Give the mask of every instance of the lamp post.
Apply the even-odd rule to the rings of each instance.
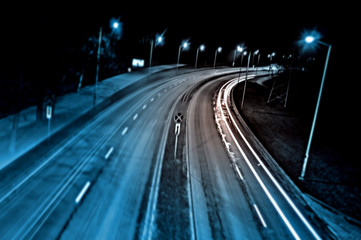
[[[309,44],[315,41],[320,44],[325,46],[328,47],[327,55],[324,67],[321,83],[320,87],[316,106],[312,124],[308,142],[306,150],[301,174],[299,177],[300,180],[304,180],[304,178],[307,166],[310,148],[314,131],[316,121],[322,93],[325,78],[327,70],[328,63],[332,45],[323,42],[315,39],[315,37],[311,36],[307,36],[305,39],[306,44]]]
[[[243,52],[243,48],[239,46],[238,45],[234,51],[234,55],[233,58],[232,67],[234,67],[235,63],[236,53],[239,52]]]
[[[148,77],[148,81],[150,77],[150,75],[152,62],[152,58],[154,46],[154,41],[152,38],[150,45],[151,45],[150,48],[150,57],[149,62]],[[163,34],[161,35],[156,35],[156,42],[155,46],[156,46],[163,43]]]
[[[205,49],[205,45],[203,44],[201,45],[197,48],[196,56],[195,67],[196,69],[197,67],[198,59],[199,51],[204,51]]]
[[[257,55],[259,51],[260,50],[255,50],[257,51],[254,51],[252,59],[252,66],[254,69],[254,59],[255,55]]]
[[[180,44],[178,52],[177,67],[177,71],[179,67],[179,63],[181,51],[182,49],[185,50],[189,47],[189,45],[188,41],[185,41],[181,44]]]
[[[238,83],[239,83],[240,78],[241,74],[243,59],[243,58],[246,54],[247,56],[247,51],[244,51],[241,58],[240,71],[239,70]]]
[[[214,67],[215,69],[217,55],[218,51],[220,53],[222,51],[222,47],[218,47],[215,52],[214,63],[213,69]]]
[[[95,107],[96,103],[97,91],[97,87],[99,72],[100,59],[101,49],[102,33],[102,27],[100,27],[98,41],[97,59],[96,74],[94,90],[93,99],[93,107]]]
[[[241,110],[243,109],[244,101],[246,90],[246,86],[248,74],[249,65],[250,61],[250,58],[251,52],[248,56],[248,60],[246,72],[245,82],[244,85],[242,98],[241,105]]]
[[[254,53],[257,55],[258,55],[257,63],[256,72],[256,76],[257,74],[257,69],[258,71],[257,67],[259,66],[260,57],[261,53],[260,55],[259,50],[258,50]],[[256,54],[256,52],[257,52],[257,53]]]
[[[102,27],[100,27],[99,32],[98,43],[97,58],[96,73],[94,90],[93,97],[93,106],[94,108],[96,104],[97,92],[97,87],[99,75],[100,62],[101,48],[102,37],[103,33],[102,31]],[[113,30],[117,30],[120,26],[120,24],[118,21],[114,21],[111,25],[111,28],[113,28]]]

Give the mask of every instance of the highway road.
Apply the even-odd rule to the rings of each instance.
[[[307,206],[298,192],[284,177],[281,170],[267,156],[254,138],[249,133],[245,124],[236,117],[238,113],[232,107],[232,90],[239,79],[242,85],[245,76],[238,77],[238,69],[229,68],[194,70],[187,69],[171,70],[153,75],[151,80],[144,79],[140,84],[129,87],[119,95],[75,122],[52,138],[33,149],[0,172],[0,239],[329,239],[324,226]],[[248,79],[256,77],[249,74]]]

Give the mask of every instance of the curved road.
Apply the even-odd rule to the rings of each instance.
[[[231,94],[238,68],[196,70],[173,70],[153,75],[151,81],[144,79],[142,84],[124,91],[118,99],[114,99],[103,109],[99,107],[94,113],[84,117],[26,154],[0,172],[0,239],[206,239],[314,239],[327,238],[322,226],[312,214],[289,185],[285,187],[277,182],[278,173],[273,177],[267,163],[255,156],[246,140],[242,138],[242,125],[234,116],[238,114],[231,109]]]

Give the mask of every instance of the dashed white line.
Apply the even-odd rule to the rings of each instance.
[[[143,110],[147,107],[146,103],[144,106],[143,104]]]
[[[82,188],[81,192],[80,192],[75,200],[75,203],[78,204],[82,199],[89,188],[91,183],[89,182],[91,181],[87,181],[83,188]]]
[[[264,220],[256,204],[253,204],[254,207],[261,222],[264,228],[267,228],[267,225]]]
[[[136,120],[138,118],[138,114],[135,114],[133,118],[133,120]]]
[[[111,147],[105,156],[105,159],[108,159],[111,153],[112,153],[114,149],[115,148]]]
[[[125,127],[122,132],[122,135],[125,135],[128,130],[128,127]]]
[[[150,98],[152,99],[149,101],[153,102],[154,100],[154,98]]]

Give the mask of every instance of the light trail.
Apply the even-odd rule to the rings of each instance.
[[[321,238],[305,218],[296,206],[273,176],[266,167],[261,160],[249,143],[242,132],[239,128],[235,120],[232,115],[228,105],[228,100],[230,97],[230,93],[232,89],[236,86],[238,81],[237,79],[233,79],[224,84],[219,91],[217,101],[217,107],[220,111],[222,116],[221,116],[230,134],[238,149],[244,158],[251,171],[256,178],[259,183],[274,207],[292,234],[296,239],[301,239],[297,233],[269,191],[251,164],[240,145],[236,139],[227,121],[222,105],[224,105],[227,111],[227,116],[229,116],[231,120],[232,124],[240,135],[251,152],[265,171],[282,195],[298,216],[305,225],[316,239],[321,239]],[[221,98],[223,92],[223,100]],[[254,76],[249,76],[250,79]]]

